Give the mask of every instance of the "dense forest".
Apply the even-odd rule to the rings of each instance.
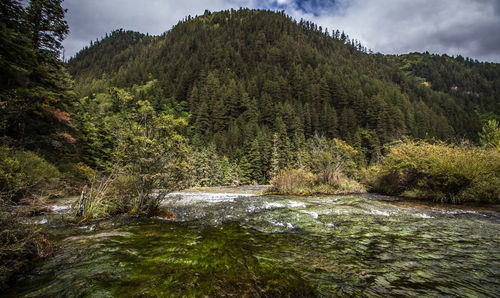
[[[218,154],[239,165],[245,181],[267,182],[271,176],[273,162],[280,168],[298,165],[297,153],[313,135],[341,139],[363,152],[366,165],[378,161],[384,144],[404,136],[422,139],[460,140],[464,138],[477,141],[483,120],[497,117],[499,110],[498,95],[500,68],[498,64],[474,61],[468,58],[415,54],[392,56],[368,53],[365,47],[337,29],[328,29],[304,20],[297,21],[281,12],[241,9],[214,13],[206,11],[204,15],[193,18],[189,16],[161,36],[150,36],[134,32],[118,30],[95,42],[68,61],[68,68],[75,81],[75,89],[85,110],[88,102],[98,102],[102,96],[113,96],[112,88],[124,88],[135,94],[134,98],[150,101],[156,110],[165,110],[187,119],[190,125],[186,133],[196,151],[211,145]],[[106,152],[79,137],[78,142],[86,161],[96,157],[95,152]],[[103,117],[92,111],[94,126]],[[273,160],[273,145],[279,153],[278,162]],[[112,144],[98,144],[110,151]],[[102,166],[91,162],[91,167]],[[107,156],[97,156],[104,161]]]

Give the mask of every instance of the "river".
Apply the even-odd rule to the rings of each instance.
[[[161,207],[176,213],[176,220],[119,216],[83,226],[68,226],[62,218],[67,210],[64,206],[53,206],[54,212],[38,219],[51,234],[58,247],[55,256],[39,263],[3,296],[39,297],[72,296],[114,297],[147,296],[288,296],[299,297],[330,296],[368,296],[372,297],[399,296],[498,296],[500,291],[500,214],[498,207],[480,208],[418,203],[389,197],[371,195],[294,197],[288,196],[260,196],[245,192],[232,191],[228,192],[186,192],[171,194]]]

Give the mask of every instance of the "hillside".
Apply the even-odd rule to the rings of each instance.
[[[433,58],[420,54],[394,57],[368,53],[364,47],[336,29],[329,32],[308,21],[296,21],[282,13],[259,10],[240,9],[206,14],[194,18],[188,17],[161,36],[149,36],[134,32],[119,30],[80,52],[68,62],[68,68],[75,81],[75,89],[80,97],[94,98],[96,93],[105,92],[111,87],[126,88],[138,99],[148,99],[157,110],[170,110],[187,117],[190,125],[186,133],[195,147],[202,147],[214,143],[217,152],[240,164],[248,163],[254,167],[252,177],[258,181],[266,181],[271,165],[273,146],[281,152],[280,169],[297,161],[296,153],[306,140],[317,134],[330,138],[335,137],[343,139],[363,152],[368,163],[377,160],[384,144],[405,135],[417,138],[451,140],[466,138],[476,140],[481,125],[480,116],[488,112],[498,115],[498,65],[467,61],[457,74],[468,73],[474,80],[450,76],[446,68],[442,69],[432,64]],[[148,90],[137,91],[137,86],[146,85]],[[469,88],[468,82],[480,89]]]
[[[433,90],[448,93],[454,96],[462,98],[475,106],[483,117],[488,118],[494,118],[500,116],[500,65],[496,63],[483,63],[467,58],[461,56],[453,57],[446,55],[432,55],[428,53],[413,53],[409,54],[389,57],[406,73],[411,76],[422,82],[427,82]]]

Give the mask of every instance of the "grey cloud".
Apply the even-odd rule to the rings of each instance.
[[[313,12],[306,12],[297,5],[295,0],[184,0],[180,1],[164,0],[66,0],[63,5],[69,9],[67,17],[70,26],[71,34],[65,42],[66,56],[70,56],[93,40],[115,29],[121,28],[154,34],[160,34],[170,28],[185,16],[201,14],[207,9],[214,11],[223,9],[243,7],[260,8],[284,7],[286,12],[296,19],[305,18],[330,29],[345,30],[351,37],[359,40],[368,47],[377,52],[388,53],[403,53],[417,51],[425,51],[467,56],[480,60],[500,62],[500,0],[336,0],[334,5],[319,7]]]
[[[402,53],[416,51],[427,51],[435,53],[447,53],[451,55],[458,55],[469,56],[480,60],[500,62],[500,20],[498,13],[500,4],[498,0],[375,0],[368,1],[357,0],[351,0],[348,7],[341,17],[325,11],[318,17],[311,16],[316,22],[337,28],[342,28],[353,37],[360,40],[370,48],[383,53]]]

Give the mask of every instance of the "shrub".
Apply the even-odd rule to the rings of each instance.
[[[362,155],[355,149],[343,141],[335,138],[330,140],[317,136],[308,141],[306,149],[299,154],[299,163],[303,166],[298,169],[289,169],[279,172],[271,181],[272,186],[267,191],[283,194],[337,194],[360,193],[365,191],[364,187],[354,179],[360,177],[362,159]]]
[[[62,176],[58,169],[39,156],[32,152],[26,151],[16,151],[10,148],[4,147],[0,147],[0,197],[7,199],[17,199],[36,196],[41,197],[46,197],[56,195],[62,195],[64,186],[61,178]]]
[[[301,168],[302,169],[287,169],[279,172],[277,176],[271,180],[271,187],[266,191],[270,192],[274,192],[282,194],[307,194],[311,193],[311,189],[314,184],[316,180],[315,175]]]
[[[300,153],[300,164],[310,171],[315,174],[326,184],[331,184],[336,183],[340,174],[345,175],[350,178],[358,178],[362,162],[362,155],[355,149],[343,141],[335,138],[330,140],[321,137],[315,136],[308,143],[305,151]]]
[[[117,115],[114,133],[116,143],[114,155],[115,166],[113,172],[110,176],[96,177],[90,187],[85,205],[85,217],[93,218],[120,213],[131,213],[154,214],[162,201],[170,191],[184,188],[188,181],[189,166],[187,162],[189,151],[186,139],[179,133],[186,125],[185,119],[178,119],[164,113],[157,113],[148,101],[137,101],[133,110],[123,115]]]
[[[485,202],[496,203],[500,202],[500,151],[482,149],[469,144],[456,145],[436,144],[431,144],[424,142],[405,141],[390,148],[388,154],[383,158],[379,166],[371,169],[369,180],[372,190],[386,194],[409,196],[443,202],[459,203],[464,202]]]
[[[170,191],[184,188],[188,180],[189,166],[187,162],[189,151],[187,140],[179,133],[187,124],[185,120],[181,118],[177,119],[164,113],[157,113],[148,101],[138,101],[135,112],[129,113],[118,124],[115,131],[117,142],[115,150],[115,158],[117,165],[118,175],[129,182],[128,188],[116,189],[116,196],[131,196],[135,211],[150,213],[157,209],[160,203]]]
[[[360,193],[365,192],[364,188],[361,184],[341,173],[330,176],[328,182],[325,184],[324,177],[320,174],[314,174],[302,168],[298,169],[288,169],[280,172],[271,182],[271,187],[267,189],[267,192],[274,193],[294,195],[325,194],[337,194]]]

